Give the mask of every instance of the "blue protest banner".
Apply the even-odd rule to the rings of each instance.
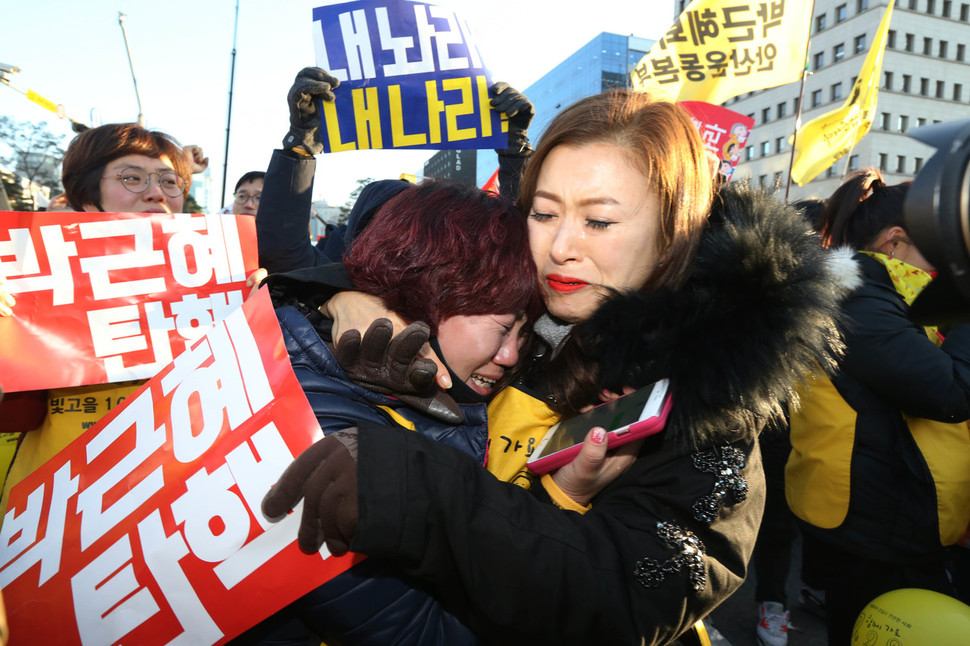
[[[313,8],[313,30],[317,65],[340,79],[335,102],[322,103],[323,144],[325,152],[389,148],[442,149],[506,148],[507,144],[507,118],[489,107],[490,78],[466,24],[451,9],[430,3],[401,0],[361,0]]]

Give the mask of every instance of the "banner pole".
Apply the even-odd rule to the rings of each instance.
[[[126,17],[125,13],[119,12],[118,16],[118,20],[122,33],[132,78],[138,109],[138,116],[137,121],[140,127],[145,127],[145,120],[143,115],[141,102],[131,56],[124,21]]]
[[[228,101],[227,120],[222,185],[220,197],[220,208],[225,205],[227,181],[228,158],[230,135],[232,103],[236,49],[238,26],[239,0],[237,0],[235,6],[235,13],[233,39],[233,45],[231,55],[231,63],[229,87]]]
[[[809,23],[805,50],[804,65],[801,78],[800,90],[794,125],[787,178],[785,196],[785,202],[788,202],[792,179],[791,178],[794,158],[797,141],[797,134],[801,124],[801,116],[803,104],[806,79],[810,72],[808,71],[812,23],[814,19],[814,12],[815,2],[813,0]]]

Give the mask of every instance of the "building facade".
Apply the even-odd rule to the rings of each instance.
[[[614,87],[627,86],[630,72],[648,51],[655,41],[634,36],[625,36],[604,32],[598,35],[526,89],[517,88],[525,94],[534,105],[536,113],[529,129],[530,140],[535,142],[548,123],[562,108],[583,97],[592,95]],[[493,150],[478,150],[477,155],[476,185],[482,186],[498,168],[498,161]]]
[[[439,151],[426,161],[423,168],[423,177],[445,178],[452,179],[462,184],[473,187],[482,185],[476,183],[476,177],[477,155],[475,150],[459,150],[448,149]]]
[[[790,200],[829,196],[850,172],[873,166],[881,170],[887,183],[892,184],[912,179],[935,150],[906,135],[912,127],[970,117],[970,60],[966,51],[970,44],[970,3],[947,0],[896,0],[887,40],[874,119],[870,132],[844,157],[804,186],[788,184],[792,150],[790,144],[801,95],[801,124],[842,106],[855,81],[888,5],[888,0],[815,0],[808,51],[808,71],[803,86],[798,82],[743,95],[727,101],[725,107],[755,119],[744,155],[735,172],[735,179],[750,178],[753,182],[787,191]],[[677,12],[683,9],[684,1],[676,0]]]

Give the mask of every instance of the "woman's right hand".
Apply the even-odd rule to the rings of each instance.
[[[331,338],[340,339],[344,332],[351,329],[367,330],[375,320],[385,318],[391,321],[394,335],[403,330],[408,324],[397,315],[386,308],[380,298],[359,292],[345,291],[337,294],[322,305],[320,309],[333,323]],[[442,389],[446,390],[452,387],[451,378],[443,364],[434,354],[428,345],[424,345],[418,356],[429,358],[434,361],[439,368],[435,380]]]
[[[0,317],[12,316],[13,312],[12,309],[16,302],[14,295],[8,291],[5,285],[6,281],[5,277],[0,274]]]
[[[608,452],[606,430],[598,427],[590,430],[585,439],[581,450],[572,461],[552,473],[552,478],[561,491],[578,504],[585,506],[601,491],[610,484],[634,463],[644,439],[628,443],[617,449]]]

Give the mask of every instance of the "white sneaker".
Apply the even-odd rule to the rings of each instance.
[[[781,603],[766,601],[759,605],[759,621],[756,633],[759,646],[787,646],[790,614]]]

